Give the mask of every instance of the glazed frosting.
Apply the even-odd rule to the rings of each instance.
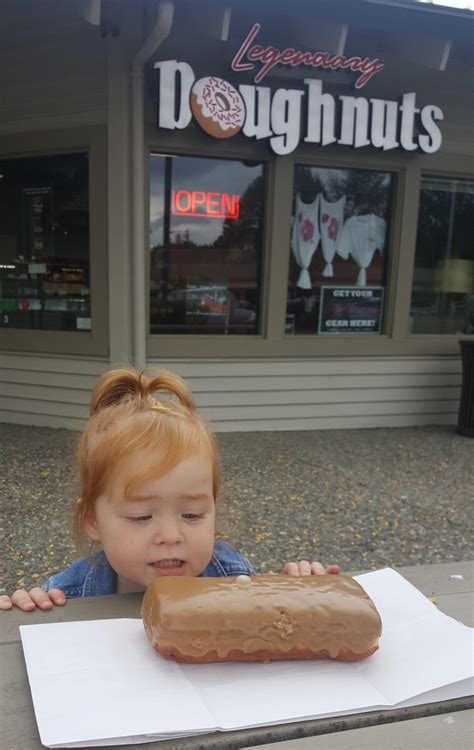
[[[295,648],[309,650],[315,653],[325,651],[334,659],[343,648],[348,649],[354,654],[363,654],[376,645],[381,632],[381,620],[374,604],[359,584],[352,578],[340,575],[294,577],[275,575],[264,575],[250,578],[246,576],[224,578],[158,577],[148,588],[143,599],[142,614],[146,631],[153,646],[159,651],[171,648],[176,650],[184,657],[200,658],[213,651],[223,660],[233,649],[249,654],[254,652],[285,653]]]

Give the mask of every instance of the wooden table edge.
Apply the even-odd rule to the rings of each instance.
[[[216,732],[204,735],[195,735],[191,737],[171,740],[162,740],[151,743],[145,747],[155,747],[164,750],[240,750],[245,747],[275,743],[370,727],[467,710],[474,708],[474,696],[465,696],[459,698],[395,709],[378,709],[374,711],[304,721],[292,722],[279,725],[238,730]],[[126,744],[117,747],[117,750],[132,747]]]

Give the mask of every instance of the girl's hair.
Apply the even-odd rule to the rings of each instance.
[[[218,496],[220,472],[217,444],[214,437],[204,420],[197,414],[193,397],[189,389],[180,377],[164,369],[151,377],[133,370],[117,369],[104,374],[99,380],[92,394],[90,409],[90,418],[78,443],[77,460],[82,497],[76,502],[74,517],[74,536],[79,548],[84,540],[83,526],[87,517],[93,513],[97,498],[106,493],[118,468],[131,456],[137,455],[136,469],[126,481],[125,496],[130,497],[131,492],[145,481],[162,476],[187,457],[199,453],[209,456],[212,464],[214,501]]]

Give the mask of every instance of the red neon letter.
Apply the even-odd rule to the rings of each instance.
[[[193,213],[197,213],[197,211],[198,205],[202,205],[206,203],[206,198],[204,193],[199,191],[194,191],[192,194],[192,209]],[[198,213],[203,213],[202,211]]]
[[[242,63],[241,61],[251,44],[260,29],[260,24],[255,23],[233,59],[231,65],[232,70],[236,71],[247,70],[254,68],[253,64],[246,63]]]
[[[240,199],[240,195],[233,195],[231,196],[226,193],[222,193],[222,213],[226,218],[231,219],[236,219],[239,215]]]
[[[177,213],[187,213],[190,208],[190,192],[183,190],[179,190],[175,195],[175,207]],[[183,205],[181,198],[183,195],[186,200],[186,205]]]
[[[221,215],[221,204],[219,200],[219,194],[214,192],[209,192],[211,193],[207,193],[207,213],[210,215]]]
[[[232,208],[232,218],[238,219],[237,218],[239,217],[240,205],[240,196],[238,195],[233,195]]]

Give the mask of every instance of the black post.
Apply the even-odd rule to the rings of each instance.
[[[457,432],[462,435],[474,437],[474,340],[469,340],[460,340],[462,367],[462,385],[458,421]]]
[[[165,157],[164,192],[164,211],[163,234],[163,249],[161,263],[161,272],[160,276],[161,284],[161,293],[168,289],[170,256],[170,228],[171,206],[172,174],[172,157]]]

